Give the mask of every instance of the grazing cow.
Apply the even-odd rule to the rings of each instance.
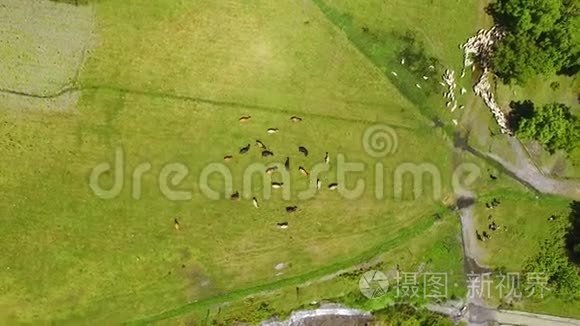
[[[277,227],[281,229],[287,229],[288,227],[288,222],[279,222],[278,224],[277,222]]]
[[[288,213],[292,213],[296,211],[299,208],[296,206],[287,206],[286,208],[286,212]]]
[[[328,189],[330,190],[334,190],[338,188],[338,184],[336,183],[332,183],[328,185]]]
[[[250,147],[250,144],[245,145],[247,146],[241,148],[239,152],[241,154],[245,154],[249,151]]]
[[[278,168],[277,166],[276,166],[271,167],[266,169],[266,174],[270,175],[279,169]]]
[[[491,180],[497,180],[497,176],[496,176],[492,174],[489,175],[489,176]]]
[[[267,148],[260,140],[256,140],[256,144],[259,148],[263,149],[267,149]]]
[[[279,189],[283,187],[283,183],[279,182],[273,182],[271,183],[272,187],[272,188],[277,189]]]
[[[174,220],[174,228],[177,230],[181,229],[180,228],[180,224],[177,219],[176,217]]]
[[[238,200],[240,199],[240,195],[238,191],[237,191],[230,196],[231,200]]]
[[[279,132],[279,129],[277,128],[269,128],[268,130],[267,128],[267,133],[270,134],[274,134]]]
[[[243,116],[239,118],[239,121],[242,122],[246,122],[250,120],[251,118],[251,116]]]
[[[224,156],[224,161],[227,162],[231,161],[233,158],[233,156],[231,155],[228,155]]]
[[[548,220],[549,221],[555,221],[556,220],[556,216],[555,215],[551,215]]]
[[[274,153],[268,150],[264,150],[263,152],[262,150],[262,157],[270,157],[274,155]]]
[[[299,146],[298,150],[303,154],[305,155],[303,156],[308,156],[309,153],[307,149],[303,146]]]
[[[255,208],[259,208],[260,207],[258,201],[256,197],[253,197],[252,201]]]
[[[304,176],[308,176],[309,174],[309,172],[301,166],[299,168],[300,173],[304,175]]]
[[[391,74],[396,77],[399,75],[394,71],[391,71]]]
[[[477,240],[482,241],[483,241],[483,238],[482,237],[478,231],[476,231],[476,234]]]
[[[301,122],[302,120],[303,119],[297,116],[293,116],[289,119],[293,122]]]
[[[290,161],[288,156],[284,164],[286,171],[290,171]]]
[[[489,240],[491,239],[491,236],[485,231],[483,231],[482,234],[484,239]]]
[[[316,180],[317,184],[317,189],[320,190],[321,188],[321,183],[320,179],[317,178],[317,182]]]
[[[324,158],[324,162],[327,164],[329,164],[329,154],[327,151]]]

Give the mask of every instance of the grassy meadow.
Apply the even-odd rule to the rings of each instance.
[[[94,12],[95,46],[90,48],[75,85],[81,90],[73,110],[14,110],[8,101],[0,105],[2,155],[0,161],[0,211],[3,235],[0,246],[6,254],[0,259],[0,321],[5,322],[114,322],[143,320],[164,314],[197,302],[216,305],[267,290],[287,289],[365,262],[438,230],[433,215],[449,204],[432,198],[428,182],[425,195],[414,201],[409,178],[405,180],[404,201],[394,201],[392,173],[400,163],[433,163],[443,176],[445,196],[450,190],[449,181],[453,166],[450,146],[443,133],[434,129],[418,108],[416,99],[432,99],[427,82],[424,94],[414,86],[422,77],[401,70],[401,84],[394,84],[385,71],[389,65],[400,68],[397,58],[401,46],[383,44],[384,65],[380,65],[350,30],[343,30],[320,2],[173,1],[97,1],[88,7]],[[243,197],[259,197],[261,206],[257,211],[248,198],[232,202],[222,180],[212,177],[209,183],[226,198],[210,201],[201,192],[198,179],[204,168],[230,154],[235,158],[228,164],[236,190],[242,190],[242,172],[253,163],[282,163],[287,155],[292,161],[292,200],[285,200],[275,189],[270,200],[262,200],[260,178]],[[333,165],[338,154],[345,154],[347,161],[363,163],[366,171],[349,175],[345,182],[350,188],[359,177],[367,184],[363,196],[351,201],[323,188],[313,199],[299,200],[296,193],[308,187],[308,180],[296,171],[300,164],[308,169],[322,161],[326,151],[331,155],[331,170],[320,176],[324,186],[338,179]],[[98,198],[88,185],[91,169],[105,161],[113,164],[116,149],[124,151],[123,186],[119,196],[108,200]],[[398,152],[377,160],[366,153],[361,143],[365,129],[378,123],[390,125],[398,134]],[[190,173],[174,189],[191,190],[191,200],[169,201],[159,190],[159,174],[167,163],[183,163]],[[458,64],[458,55],[447,49],[477,28],[467,25],[460,35],[420,36],[422,42],[431,42],[425,51],[445,62]],[[141,199],[132,199],[132,173],[141,163],[151,163],[151,170],[143,175]],[[426,2],[412,8],[398,1],[396,7],[419,19],[433,17],[441,21],[445,18],[419,10],[435,10]],[[384,163],[385,198],[377,200],[374,195],[375,177],[372,168],[378,162]],[[368,2],[357,7],[347,3],[328,3],[353,15],[370,15],[368,6],[383,4]],[[276,153],[273,158],[263,159],[253,144],[258,138]],[[448,267],[444,260],[435,269],[461,270],[460,255],[455,251],[456,260]],[[456,9],[458,14],[477,12],[476,1]],[[102,177],[102,187],[111,186],[114,176],[112,172]],[[401,31],[378,25],[371,28],[395,35]],[[250,142],[251,152],[241,157],[237,150]],[[416,257],[417,263],[442,254],[437,252]],[[299,211],[289,216],[283,207],[297,204]],[[296,149],[303,144],[311,153],[305,158]],[[296,125],[289,121],[291,115],[301,116],[304,120]],[[288,230],[276,229],[276,222],[288,221]],[[239,116],[252,115],[250,122],[240,125]],[[336,297],[343,292],[329,289],[324,296]],[[296,307],[281,300],[281,312]],[[266,128],[280,128],[279,134],[267,135]],[[433,244],[426,241],[416,251],[423,252]],[[282,273],[274,268],[279,263],[288,264]],[[175,231],[173,219],[179,219],[180,229]]]
[[[450,273],[450,297],[465,295],[459,224],[456,214],[448,209],[452,202],[450,179],[456,164],[474,162],[484,171],[474,187],[482,195],[475,209],[479,225],[485,226],[485,199],[499,196],[504,202],[497,212],[498,222],[518,231],[485,244],[489,264],[516,268],[522,260],[504,247],[527,248],[544,234],[545,214],[564,211],[566,203],[558,198],[540,198],[477,158],[452,150],[450,135],[457,130],[451,119],[460,119],[462,112],[449,113],[441,96],[440,76],[445,69],[461,70],[462,54],[457,45],[490,22],[479,0],[441,2],[357,0],[265,1],[104,0],[77,7],[51,1],[48,11],[65,7],[64,13],[85,15],[86,21],[63,17],[54,34],[67,35],[81,26],[81,36],[89,38],[81,68],[72,82],[78,91],[66,101],[66,109],[53,99],[29,99],[22,111],[15,96],[0,99],[0,249],[0,323],[137,323],[198,324],[206,320],[228,325],[235,321],[257,322],[325,299],[372,311],[393,301],[392,293],[381,301],[365,300],[358,291],[359,271],[374,268],[387,272],[397,265],[404,271],[421,270]],[[44,62],[37,58],[35,63],[55,75],[40,81],[18,54],[33,52],[31,42],[0,43],[0,53],[17,63],[12,66],[0,65],[2,88],[26,87],[25,91],[47,95],[72,83],[70,76],[61,66],[73,67],[76,56],[66,61]],[[403,163],[428,163],[437,167],[443,181],[442,198],[432,198],[433,183],[426,181],[423,196],[413,198],[411,178],[404,178],[403,200],[394,199],[393,172]],[[290,200],[277,190],[266,200],[261,177],[255,174],[248,192],[244,192],[244,171],[256,164],[284,163],[286,156],[291,159]],[[397,133],[397,152],[375,159],[365,151],[362,140],[366,130],[377,124],[387,125]],[[115,164],[115,152],[123,151],[123,169],[102,175],[101,187],[111,187],[118,172],[123,182],[119,195],[106,200],[94,195],[89,184],[91,171],[101,163]],[[359,179],[366,185],[361,196],[348,200],[325,186],[340,179],[335,163],[339,154],[364,166],[364,171],[348,174],[344,184],[353,189]],[[231,193],[221,178],[212,174],[208,184],[222,195],[215,201],[204,196],[199,180],[206,166],[223,163],[232,174],[233,190],[241,191],[241,201],[229,200]],[[187,176],[169,188],[191,192],[191,198],[172,202],[159,190],[162,169],[173,162],[187,167]],[[298,173],[298,165],[310,170],[322,161],[326,152],[330,152],[330,169],[319,176],[324,187],[311,199],[299,199],[298,194],[309,187],[310,180]],[[376,199],[375,164],[383,163],[384,197]],[[134,173],[143,163],[151,166],[142,176],[140,198],[134,199]],[[264,159],[254,144],[259,138],[275,155]],[[469,94],[458,98],[469,109],[479,107]],[[0,23],[0,32],[18,38],[11,25]],[[411,50],[417,59],[401,64],[402,57]],[[311,154],[304,158],[297,146],[306,146]],[[243,156],[237,151],[248,143],[251,151]],[[298,205],[298,212],[287,214],[284,207]],[[275,225],[287,221],[290,228],[281,231]],[[300,123],[289,122],[293,114],[304,118]],[[467,77],[458,83],[469,89],[471,80]],[[486,177],[487,172],[501,176],[496,182]],[[252,117],[246,124],[237,121],[244,114]],[[251,197],[259,199],[260,209],[253,208]],[[268,135],[267,128],[280,128],[278,134]],[[32,24],[41,29],[47,22],[43,19]],[[223,156],[233,154],[233,160],[224,164]],[[69,48],[80,52],[78,42]]]

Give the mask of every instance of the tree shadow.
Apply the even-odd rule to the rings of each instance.
[[[558,75],[562,75],[570,77],[572,77],[579,73],[580,73],[580,64],[576,63],[563,67],[560,71],[557,72]],[[579,57],[576,61],[577,63],[579,59],[580,61],[580,58]]]
[[[580,264],[580,201],[575,201],[570,204],[571,212],[569,217],[571,225],[566,237],[566,246],[568,250],[569,256],[571,261],[577,264]]]
[[[517,130],[523,118],[531,118],[533,115],[535,110],[534,103],[528,99],[524,101],[512,101],[509,106],[511,110],[508,117],[508,121],[509,127],[513,130]]]

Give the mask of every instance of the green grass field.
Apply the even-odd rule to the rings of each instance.
[[[256,291],[300,284],[364,262],[431,230],[432,216],[444,205],[427,194],[417,200],[409,200],[411,182],[405,182],[405,201],[394,201],[391,173],[403,162],[428,162],[438,166],[444,180],[444,193],[449,193],[450,145],[437,136],[412,100],[387,78],[384,70],[319,8],[320,3],[284,1],[280,3],[226,1],[171,2],[101,1],[89,6],[94,10],[97,45],[90,49],[76,85],[82,90],[74,110],[14,110],[7,104],[2,105],[2,150],[0,188],[4,199],[0,205],[3,221],[1,284],[1,320],[7,322],[92,321],[113,322],[145,319],[199,300],[237,300]],[[355,201],[344,200],[337,193],[324,190],[310,200],[297,200],[296,194],[307,187],[307,179],[292,171],[292,200],[286,201],[276,192],[256,210],[250,201],[210,200],[202,196],[197,179],[205,165],[222,162],[223,155],[235,154],[231,167],[235,188],[241,190],[242,171],[254,162],[281,162],[290,155],[294,170],[299,164],[309,168],[321,161],[328,150],[333,158],[343,153],[349,161],[363,162],[367,170],[357,175],[366,181],[365,193]],[[380,160],[385,166],[385,199],[374,198],[375,179],[371,169],[377,161],[365,153],[361,141],[365,129],[377,123],[389,124],[398,132],[398,153]],[[109,200],[99,199],[89,188],[89,172],[101,162],[112,162],[117,148],[124,150],[124,186],[119,196]],[[190,171],[180,188],[192,190],[192,200],[174,202],[160,194],[158,176],[165,163],[182,162]],[[151,163],[152,169],[144,176],[141,199],[132,199],[131,174],[140,163]],[[246,156],[235,155],[240,147],[259,138],[275,152],[273,160],[262,159],[254,147]],[[459,56],[443,51],[441,45],[455,42],[465,35],[449,41],[441,35],[428,39],[439,48],[427,47],[446,62],[456,61]],[[325,185],[338,179],[333,168],[320,177]],[[301,159],[296,149],[300,144],[309,148],[310,156]],[[289,265],[281,276],[273,267],[281,261]],[[222,182],[212,177],[211,184],[227,196]],[[283,207],[296,204],[300,211],[288,216]],[[288,119],[293,114],[305,118],[301,124],[292,124]],[[275,224],[288,220],[289,230],[277,230]],[[280,134],[268,135],[264,132],[271,127],[280,127]],[[252,115],[250,123],[239,124],[239,116]],[[262,191],[257,178],[250,197]],[[405,7],[401,1],[401,9],[418,14],[418,7]],[[180,231],[173,229],[174,217],[180,219]],[[347,185],[354,185],[356,174],[346,178]],[[102,178],[105,186],[112,182],[112,175]],[[393,45],[389,56],[393,62],[397,49]],[[133,15],[138,5],[141,15]],[[389,33],[390,26],[379,26]]]
[[[86,56],[65,106],[54,99],[26,99],[26,110],[19,110],[19,97],[0,102],[0,212],[2,236],[0,243],[0,323],[107,323],[160,321],[186,323],[211,319],[227,324],[235,320],[257,321],[273,312],[286,314],[317,299],[332,299],[373,311],[386,302],[360,302],[356,279],[335,274],[372,261],[387,269],[397,264],[412,270],[423,264],[431,271],[451,272],[456,297],[464,294],[458,222],[446,207],[452,203],[450,179],[455,163],[476,161],[473,157],[455,157],[449,136],[454,130],[450,121],[461,116],[447,112],[436,77],[423,81],[422,73],[400,64],[400,53],[407,45],[401,35],[411,32],[427,54],[438,60],[437,71],[461,68],[462,56],[456,46],[489,22],[477,0],[444,3],[366,0],[302,1],[167,1],[105,0],[78,7],[51,3],[50,11],[60,7],[91,15],[94,41],[86,50]],[[235,155],[228,164],[235,190],[243,191],[243,172],[254,163],[282,163],[288,155],[292,162],[290,201],[274,189],[271,200],[264,200],[259,176],[240,201],[231,201],[224,182],[214,175],[209,182],[224,198],[212,201],[203,195],[198,177],[209,164],[222,163],[224,155]],[[308,187],[308,179],[297,172],[299,164],[309,169],[323,160],[326,151],[331,154],[331,169],[320,176],[324,186],[339,179],[334,160],[342,153],[351,162],[362,162],[366,171],[348,175],[344,183],[352,188],[359,177],[366,183],[362,196],[350,201],[324,188],[311,199],[298,199],[298,193]],[[437,167],[443,180],[442,199],[433,199],[429,181],[422,197],[413,200],[411,180],[405,178],[404,201],[394,199],[393,173],[402,163],[430,163]],[[113,162],[117,149],[123,150],[123,187],[117,197],[103,200],[93,193],[88,183],[92,169],[104,162]],[[377,160],[365,152],[362,141],[365,130],[378,123],[390,126],[398,135],[398,152]],[[47,95],[72,83],[68,76],[55,75],[47,82],[0,65],[0,72],[9,71],[2,87],[28,87],[25,91]],[[189,169],[187,177],[171,189],[191,191],[191,199],[171,202],[160,190],[160,173],[168,163],[181,163]],[[152,165],[143,178],[140,199],[133,199],[133,172],[144,162]],[[376,179],[372,169],[378,161],[384,165],[385,198],[375,198]],[[30,53],[30,41],[0,46],[0,54]],[[263,159],[253,144],[258,138],[276,153],[273,158]],[[43,68],[63,74],[73,64],[58,60],[59,64],[39,63]],[[78,28],[64,23],[55,29],[62,36]],[[497,185],[481,179],[476,187],[488,191]],[[248,143],[253,145],[249,153],[240,157],[237,150]],[[112,186],[114,174],[102,177],[102,186]],[[283,207],[296,204],[300,211],[288,215]],[[303,144],[311,153],[305,158],[296,149]],[[444,121],[443,131],[432,126],[435,119]],[[303,117],[302,123],[290,123],[292,114]],[[260,209],[252,207],[252,196],[260,198]],[[303,296],[295,300],[295,287],[303,287]],[[282,221],[290,223],[286,231],[275,228]],[[253,116],[247,124],[237,121],[243,115]],[[265,134],[272,126],[281,129],[276,135]],[[259,311],[261,301],[266,301],[271,310]],[[274,268],[279,263],[288,264],[282,273]],[[444,215],[442,222],[432,219],[437,212]],[[180,230],[174,228],[174,218],[179,220]],[[2,32],[15,33],[1,24]]]
[[[492,191],[488,191],[480,198],[475,210],[476,227],[479,232],[487,231],[491,236],[490,240],[480,243],[486,255],[482,263],[497,270],[504,270],[510,272],[521,272],[525,266],[527,261],[536,254],[541,241],[552,236],[553,232],[562,219],[567,219],[570,212],[570,201],[560,198],[548,196],[539,196],[530,192],[524,192],[508,183]],[[578,310],[578,300],[566,300],[547,293],[545,298],[539,299],[525,298],[514,303],[513,309],[576,318],[580,318]],[[494,283],[491,290],[492,294],[491,304],[500,305],[500,299],[496,287],[498,283]],[[491,202],[495,197],[502,202],[498,207],[491,209],[486,208],[485,203]],[[489,225],[494,221],[499,227],[499,231],[489,231]],[[548,220],[551,216],[555,216],[560,221],[556,222]]]

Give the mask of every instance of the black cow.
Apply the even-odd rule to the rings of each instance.
[[[286,208],[286,212],[288,213],[292,213],[296,211],[299,208],[296,206],[287,206]]]
[[[245,145],[247,146],[241,148],[239,152],[241,154],[245,154],[249,151],[250,147],[250,144]]]

